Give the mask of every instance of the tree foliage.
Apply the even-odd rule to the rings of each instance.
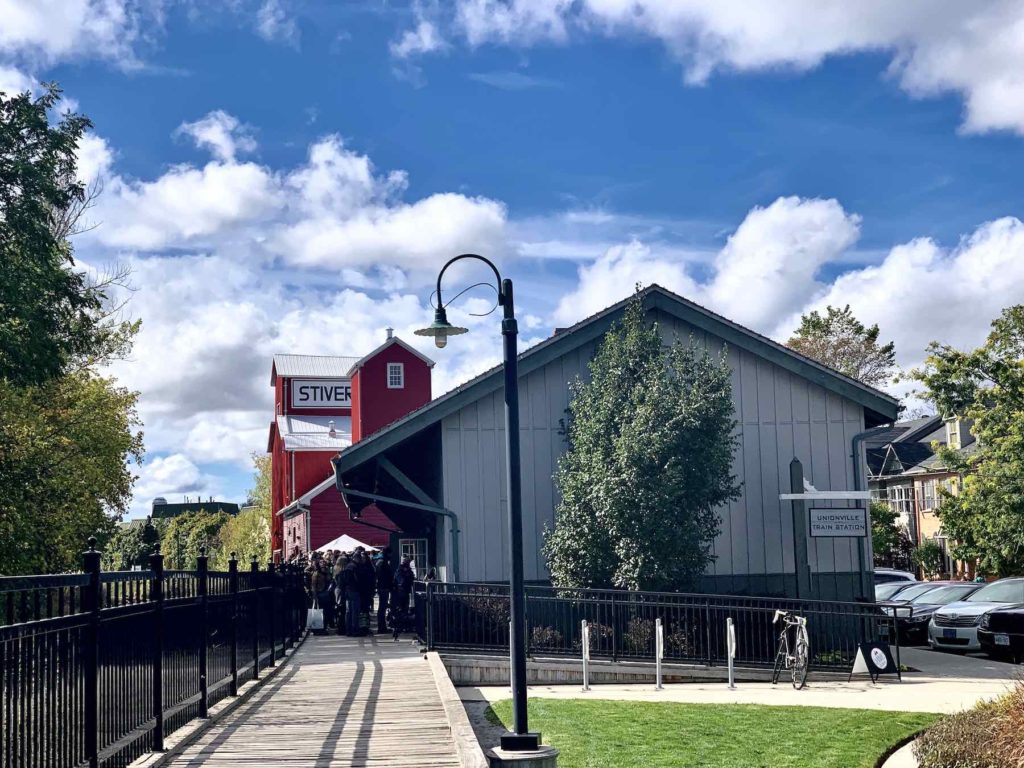
[[[257,507],[247,507],[224,523],[219,535],[221,545],[216,560],[212,562],[212,566],[222,570],[226,569],[230,553],[235,552],[241,567],[248,567],[254,556],[261,568],[265,568],[271,557],[269,516]]]
[[[912,557],[913,561],[923,569],[926,577],[933,578],[941,575],[943,571],[945,563],[945,556],[943,551],[939,544],[932,540],[925,540],[913,550]]]
[[[992,324],[992,329],[983,346],[967,352],[933,342],[924,367],[913,374],[924,386],[924,394],[935,403],[940,413],[972,420],[971,430],[977,439],[971,451],[942,449],[939,453],[948,467],[965,475],[959,495],[944,494],[938,513],[945,534],[955,543],[951,553],[958,559],[978,559],[981,571],[1000,576],[1024,573],[1024,304],[1006,308]]]
[[[118,306],[107,292],[125,276],[122,270],[97,279],[76,267],[68,238],[91,197],[76,177],[76,149],[90,122],[84,117],[68,113],[51,125],[61,92],[51,85],[37,100],[27,93],[10,97],[0,94],[0,394],[0,573],[16,573],[63,570],[80,567],[80,554],[89,535],[111,536],[117,518],[128,508],[133,478],[125,461],[141,461],[142,442],[135,395],[95,372],[98,365],[127,353],[139,324],[118,319]]]
[[[904,563],[910,557],[913,550],[913,545],[905,528],[899,523],[899,513],[888,504],[883,502],[872,502],[870,507],[872,543],[875,564],[881,566],[891,566]]]
[[[736,441],[729,367],[723,358],[714,358],[699,347],[678,341],[666,348],[657,327],[646,324],[640,295],[627,304],[622,322],[610,328],[590,365],[591,381],[573,383],[567,430],[568,450],[559,461],[556,478],[561,500],[556,511],[554,529],[546,532],[544,551],[554,583],[560,586],[622,587],[632,589],[677,589],[690,586],[712,561],[711,544],[719,529],[718,508],[740,494],[731,467]]]
[[[801,322],[795,333],[786,343],[788,347],[868,385],[879,386],[892,377],[896,369],[894,343],[879,344],[879,325],[866,326],[855,318],[848,304],[843,309],[827,306],[824,316],[816,310],[801,316]]]
[[[102,547],[102,569],[107,570],[130,570],[136,566],[145,569],[149,567],[149,557],[156,551],[160,538],[159,530],[162,521],[136,520],[118,526],[114,533]]]
[[[161,550],[165,556],[165,568],[191,570],[195,569],[197,560],[204,548],[209,559],[210,568],[216,570],[225,570],[227,557],[222,557],[223,544],[221,534],[223,528],[231,517],[223,511],[210,512],[202,509],[194,512],[185,512],[168,520],[161,533]],[[218,564],[223,564],[224,568],[219,568]]]

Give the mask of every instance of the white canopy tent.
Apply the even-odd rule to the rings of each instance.
[[[377,548],[362,542],[346,534],[343,534],[335,539],[324,544],[316,549],[319,552],[323,552],[337,550],[344,552],[352,552],[356,547],[361,547],[367,551],[377,551]]]

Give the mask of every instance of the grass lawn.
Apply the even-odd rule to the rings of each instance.
[[[533,699],[529,701],[531,730],[541,731],[544,742],[560,749],[559,768],[619,768],[624,765],[655,768],[872,768],[888,747],[934,722],[940,715],[851,709],[746,705],[727,705],[579,700]],[[496,702],[491,713],[507,725],[511,723],[511,701]]]

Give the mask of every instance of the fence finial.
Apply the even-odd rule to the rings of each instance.
[[[204,544],[200,546],[199,550],[199,554],[202,558],[207,556],[207,548],[205,544]]]
[[[90,552],[96,552],[95,548],[97,541],[96,536],[89,536],[87,540],[88,547]]]
[[[230,559],[233,560],[237,560],[237,553],[233,551],[230,554]]]

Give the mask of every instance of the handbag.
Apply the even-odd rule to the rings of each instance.
[[[306,629],[310,631],[320,631],[324,630],[324,621],[323,610],[319,608],[317,600],[314,599],[313,607],[308,609],[307,614]]]

